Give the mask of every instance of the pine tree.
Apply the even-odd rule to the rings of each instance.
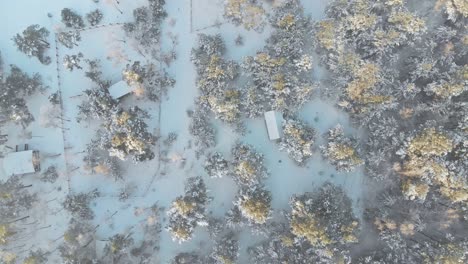
[[[20,51],[24,53],[30,57],[36,57],[43,64],[47,65],[51,63],[51,58],[45,55],[46,49],[50,48],[50,44],[47,39],[50,33],[47,29],[36,24],[30,26],[23,31],[21,35],[17,34],[13,39],[13,40]]]
[[[61,12],[62,21],[67,27],[76,29],[80,29],[84,27],[85,26],[83,20],[83,18],[75,12],[68,8],[64,8]]]

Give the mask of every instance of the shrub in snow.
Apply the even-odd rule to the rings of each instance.
[[[85,60],[88,64],[88,70],[85,72],[85,76],[95,83],[101,88],[104,89],[108,89],[111,85],[110,81],[105,80],[102,76],[102,73],[100,69],[100,61],[96,59],[94,60]]]
[[[78,220],[72,218],[70,222],[68,227],[63,236],[63,243],[58,247],[62,260],[66,263],[90,263],[96,260],[96,253],[95,249],[90,244],[95,241],[95,228],[91,226],[89,222]]]
[[[167,137],[164,141],[164,145],[168,146],[168,147],[175,143],[176,142],[178,137],[178,134],[174,132],[170,132]]]
[[[96,189],[88,193],[70,194],[67,195],[65,200],[63,204],[64,209],[68,211],[73,215],[81,219],[90,220],[94,218],[94,214],[89,205],[94,198],[99,197],[99,193],[97,189]]]
[[[255,56],[249,56],[245,58],[242,67],[248,78],[248,83],[244,88],[246,97],[243,101],[243,106],[248,117],[258,117],[268,110],[289,111],[293,112],[298,109],[306,102],[310,99],[314,86],[311,81],[310,74],[312,68],[310,63],[311,59],[307,48],[311,41],[309,34],[311,27],[310,19],[305,16],[298,1],[292,0],[287,0],[274,10],[271,20],[271,24],[274,29],[263,50],[259,51]]]
[[[0,245],[6,245],[8,244],[11,237],[17,233],[11,228],[10,224],[0,224]]]
[[[304,165],[308,158],[312,157],[312,147],[314,143],[315,139],[315,130],[303,122],[293,118],[289,118],[284,120],[283,125],[283,135],[279,143],[280,150],[284,150],[288,153],[289,157],[293,159],[297,164]]]
[[[260,186],[253,186],[249,188],[242,188],[236,202],[234,203],[238,208],[242,215],[246,218],[249,223],[261,225],[266,223],[270,216],[271,212],[271,202],[272,198],[270,192],[265,190]]]
[[[63,64],[66,70],[72,71],[76,68],[78,69],[82,69],[81,65],[80,67],[81,59],[83,58],[83,54],[81,52],[75,55],[65,55],[63,59]]]
[[[466,141],[458,137],[454,133],[431,127],[423,127],[423,128],[410,132],[406,139],[402,148],[395,153],[399,156],[399,162],[394,165],[394,170],[402,177],[402,190],[405,197],[411,200],[416,199],[425,200],[430,187],[436,187],[440,195],[445,199],[453,203],[462,203],[468,200],[468,183],[466,179],[460,176],[466,169],[466,158],[462,157],[466,151]]]
[[[28,256],[24,259],[23,264],[46,264],[48,261],[48,257],[50,254],[50,252],[43,252],[40,248],[39,250],[31,251],[29,252]]]
[[[54,183],[57,179],[59,176],[59,175],[55,166],[51,165],[53,166],[49,166],[41,175],[41,181],[52,183]]]
[[[169,222],[167,229],[171,234],[174,241],[178,241],[179,243],[190,240],[192,238],[195,227],[199,225],[207,225],[207,220],[205,214],[205,207],[209,201],[205,184],[201,177],[192,177],[187,180],[185,187],[185,194],[176,198],[173,202],[168,212]]]
[[[103,131],[103,137],[101,140],[101,145],[107,149],[108,149],[110,156],[115,156],[122,160],[131,157],[136,162],[154,159],[154,152],[151,150],[156,141],[156,137],[149,132],[147,124],[142,119],[150,117],[146,112],[137,107],[133,107],[127,110],[121,109],[111,114],[109,122],[107,122]]]
[[[142,65],[138,60],[132,64],[128,64],[122,74],[125,81],[131,86],[135,88],[134,93],[138,96],[143,96],[148,99],[152,101],[160,101],[162,97],[166,95],[169,88],[174,86],[175,80],[168,75],[163,69],[159,69],[153,64]]]
[[[185,252],[177,254],[171,262],[171,264],[186,264],[190,263],[191,264],[205,264],[206,262],[205,258],[194,252],[186,253],[188,252]]]
[[[75,30],[71,31],[69,31],[61,32],[57,34],[57,38],[60,43],[66,47],[70,49],[75,48],[73,47],[78,46],[79,41],[81,41],[81,35],[79,31]]]
[[[195,144],[202,150],[212,147],[216,146],[215,135],[215,131],[213,127],[209,122],[207,115],[203,112],[199,110],[195,110],[195,112],[188,112],[191,118],[189,128],[190,134],[195,137]]]
[[[116,157],[110,157],[107,149],[103,149],[101,148],[99,140],[92,140],[87,146],[85,151],[85,155],[83,159],[85,163],[85,168],[93,173],[108,175],[112,177],[116,180],[122,179],[122,170],[120,166]]]
[[[240,122],[241,112],[241,91],[236,88],[233,84],[239,73],[238,66],[234,61],[227,61],[222,58],[225,51],[225,45],[220,35],[211,36],[200,34],[199,37],[198,46],[192,50],[192,61],[196,66],[198,75],[197,80],[197,85],[202,95],[197,100],[197,104],[203,108],[212,112],[216,118],[231,124]]]
[[[440,5],[444,5],[444,10],[447,16],[448,20],[454,22],[457,27],[463,28],[464,25],[468,16],[468,5],[465,1],[461,0],[455,0],[451,1],[438,1],[436,5],[436,8],[440,8]]]
[[[53,105],[56,106],[54,105],[59,105],[60,103],[60,93],[61,92],[57,91],[53,93],[48,97],[49,102]]]
[[[297,239],[306,240],[314,249],[330,250],[336,254],[342,249],[346,249],[351,243],[357,243],[358,221],[353,214],[351,202],[342,189],[326,182],[317,192],[294,196],[290,199],[291,211],[289,217],[291,232]]]
[[[50,44],[47,39],[50,33],[47,29],[36,24],[35,25],[31,25],[24,30],[21,35],[17,34],[13,39],[18,49],[25,54],[30,57],[36,57],[41,63],[46,65],[50,64],[51,58],[45,55],[45,53],[50,46]]]
[[[245,29],[249,30],[262,31],[266,23],[266,12],[263,7],[258,1],[252,0],[226,0],[224,10],[224,17],[236,25],[242,25]]]
[[[222,154],[218,152],[215,152],[208,156],[208,157],[205,162],[204,167],[205,170],[210,177],[215,178],[221,178],[227,176],[229,173],[229,164],[227,160],[225,160]]]
[[[323,156],[328,158],[332,165],[339,171],[344,171],[348,172],[352,171],[356,167],[362,165],[364,162],[360,157],[358,153],[358,144],[354,138],[345,137],[343,129],[341,125],[338,125],[334,128],[329,130],[328,135],[328,141],[327,145],[321,147]]]
[[[234,179],[239,185],[244,186],[252,186],[260,183],[260,181],[268,176],[268,172],[263,163],[264,159],[263,155],[256,152],[252,146],[238,143],[233,147],[232,152],[233,159],[231,163],[233,170],[233,175]]]
[[[240,34],[236,37],[235,41],[235,45],[238,46],[242,46],[244,44],[244,40],[243,38]]]
[[[239,244],[234,233],[233,232],[229,232],[216,242],[213,251],[210,255],[211,259],[212,259],[214,264],[219,264],[236,263],[239,256]]]
[[[117,234],[109,238],[109,240],[104,249],[105,257],[106,262],[111,263],[117,263],[121,261],[124,263],[129,263],[130,259],[131,247],[133,246],[134,242],[133,238],[131,238],[131,233],[127,234],[129,235]]]
[[[282,223],[272,223],[269,227],[269,233],[267,239],[248,248],[248,251],[250,263],[256,264],[271,263],[277,264],[286,263],[304,263],[305,260],[311,263],[338,263],[339,258],[335,261],[328,260],[325,253],[323,258],[318,250],[312,250],[311,246],[307,242],[296,239],[292,233],[289,227]],[[348,253],[343,250],[341,252],[345,263],[350,263],[347,260]]]
[[[99,24],[103,18],[103,13],[98,9],[95,10],[91,12],[86,15],[86,18],[88,22],[91,26],[95,26]]]
[[[152,263],[156,262],[159,257],[153,254],[159,251],[159,243],[161,228],[160,215],[161,208],[156,204],[154,204],[149,207],[143,208],[146,215],[145,221],[143,224],[143,240],[141,244],[131,249],[130,253],[134,260],[128,262],[132,263],[137,260],[143,263]]]
[[[168,16],[164,9],[165,0],[149,0],[149,6],[146,6],[138,8],[133,11],[134,22],[127,23],[124,25],[124,29],[127,34],[137,40],[142,47],[153,56],[156,56],[156,51],[154,47],[158,46],[160,40],[161,26],[162,21]]]
[[[0,218],[6,221],[13,220],[24,215],[25,212],[32,208],[33,204],[37,201],[37,195],[34,193],[29,193],[28,188],[33,186],[31,185],[25,186],[20,180],[20,176],[13,176],[4,181],[0,181],[0,192],[1,196],[0,203]]]
[[[35,120],[33,116],[29,111],[28,107],[27,107],[25,98],[32,95],[38,91],[44,91],[47,87],[43,85],[41,77],[37,73],[31,76],[28,75],[16,66],[11,64],[10,74],[0,80],[0,113],[8,120],[22,125],[25,127]]]
[[[64,23],[67,27],[76,29],[80,29],[84,27],[85,26],[84,23],[83,18],[75,12],[68,8],[64,8],[61,12],[61,15],[62,23]]]
[[[107,89],[94,88],[94,89],[84,91],[85,99],[82,104],[78,106],[78,112],[77,121],[79,122],[84,119],[91,118],[105,120],[110,118],[113,112],[117,111],[118,107],[118,101],[111,97]]]

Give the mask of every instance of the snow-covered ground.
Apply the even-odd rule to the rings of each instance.
[[[43,170],[54,163],[60,171],[60,179],[54,184],[40,183],[35,175],[24,176],[25,183],[31,183],[39,194],[39,200],[30,220],[36,220],[35,229],[50,226],[36,231],[25,241],[16,241],[15,245],[26,244],[23,249],[36,248],[53,251],[59,243],[58,239],[67,227],[69,216],[60,206],[67,192],[87,192],[97,187],[102,195],[92,203],[96,216],[93,222],[101,225],[97,231],[98,239],[104,240],[115,234],[132,230],[135,239],[141,238],[143,231],[137,224],[143,219],[135,215],[135,209],[149,207],[155,203],[164,208],[168,208],[172,200],[183,193],[185,179],[192,176],[203,175],[213,200],[207,209],[220,218],[232,207],[232,202],[237,192],[237,187],[231,178],[209,179],[202,168],[204,158],[197,159],[194,148],[189,146],[192,139],[188,129],[189,121],[187,110],[194,109],[194,100],[197,94],[195,69],[190,60],[191,49],[195,45],[198,33],[221,34],[227,45],[227,57],[240,62],[244,56],[253,55],[264,46],[270,30],[267,26],[261,33],[234,26],[223,19],[222,0],[168,0],[166,6],[168,17],[164,23],[162,38],[162,51],[172,48],[168,33],[178,36],[177,59],[166,69],[177,82],[160,106],[155,103],[146,103],[134,97],[124,99],[123,105],[138,105],[147,110],[151,116],[149,123],[152,133],[159,128],[162,138],[174,131],[179,137],[167,155],[173,159],[167,163],[159,164],[158,157],[152,161],[136,165],[129,162],[124,163],[124,181],[118,181],[102,175],[90,174],[82,165],[82,152],[94,134],[97,124],[84,122],[76,123],[77,106],[82,101],[81,93],[93,86],[81,70],[66,71],[60,63],[64,55],[82,52],[87,59],[101,59],[104,78],[117,82],[127,62],[115,57],[124,57],[132,61],[144,60],[135,50],[130,40],[125,43],[119,40],[125,37],[120,23],[132,20],[132,10],[144,4],[145,0],[121,0],[122,15],[108,0],[96,4],[91,1],[61,0],[18,0],[0,2],[0,50],[6,65],[15,64],[28,73],[39,72],[49,88],[45,93],[28,99],[30,109],[37,121],[25,130],[32,132],[32,137],[25,136],[20,127],[9,126],[7,132],[10,136],[7,145],[29,143],[30,147],[41,151]],[[307,167],[298,167],[290,160],[285,152],[280,152],[276,144],[269,141],[263,119],[246,120],[247,132],[245,136],[237,135],[231,128],[214,121],[217,132],[217,145],[215,149],[230,159],[230,151],[236,140],[251,144],[264,155],[270,175],[264,184],[273,193],[273,210],[287,210],[289,198],[294,194],[310,191],[327,181],[342,185],[354,202],[355,210],[358,214],[361,210],[359,201],[363,192],[363,172],[359,170],[352,173],[338,173],[327,161],[323,160],[317,148]],[[50,40],[53,44],[54,33],[63,28],[60,21],[60,10],[68,6],[82,15],[97,8],[104,12],[103,27],[83,31],[79,47],[70,50],[62,46],[58,48],[60,66],[58,73],[55,62],[45,66],[17,51],[11,38],[30,24],[39,24],[48,28],[51,32]],[[346,115],[328,103],[315,99],[304,107],[300,113],[301,118],[322,134],[340,122],[348,134],[357,133],[351,126]],[[163,230],[161,235],[159,259],[160,263],[166,263],[179,252],[200,249],[210,250],[211,243],[205,228],[198,227],[193,240],[182,245],[172,241],[169,233]],[[58,128],[42,127],[38,114],[47,103],[47,96],[58,89],[62,90],[63,112],[65,130]],[[305,10],[314,20],[322,17],[326,1],[304,1]],[[240,249],[244,250],[263,237],[254,237],[246,230],[240,234]],[[127,201],[119,202],[117,197],[120,189],[126,186],[136,186],[136,190]],[[244,38],[244,46],[236,46],[233,41],[240,33]],[[247,263],[245,251],[241,251],[240,263]],[[55,47],[51,47],[48,55],[55,59]],[[51,256],[50,263],[61,263],[58,257]],[[167,224],[163,213],[163,227]],[[185,166],[180,165],[184,158]],[[211,27],[219,22],[220,26]]]

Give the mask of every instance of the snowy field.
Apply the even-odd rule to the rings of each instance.
[[[220,32],[227,45],[227,58],[240,62],[246,55],[253,55],[263,47],[270,32],[268,25],[262,32],[249,31],[226,22],[223,16],[223,0],[168,0],[165,6],[168,16],[163,25],[161,50],[170,50],[171,44],[170,33],[178,38],[176,49],[177,59],[165,69],[177,82],[161,103],[150,103],[135,96],[126,97],[121,103],[126,106],[137,105],[150,113],[149,130],[163,138],[172,132],[177,133],[179,139],[170,147],[165,149],[170,160],[161,164],[159,146],[153,147],[157,157],[151,161],[137,164],[127,161],[121,164],[123,168],[123,180],[116,181],[108,176],[90,173],[83,165],[83,151],[92,138],[98,125],[94,122],[76,122],[77,107],[83,100],[82,92],[93,85],[80,70],[66,71],[61,62],[64,55],[82,52],[86,58],[96,58],[101,60],[103,74],[106,79],[118,82],[128,61],[145,60],[130,41],[121,41],[125,36],[120,23],[132,21],[132,10],[144,4],[145,0],[121,0],[118,11],[113,1],[102,1],[96,4],[91,1],[61,0],[36,1],[32,0],[18,0],[0,2],[0,48],[5,65],[15,64],[28,73],[40,72],[44,82],[49,88],[41,94],[28,99],[28,106],[37,119],[24,132],[20,126],[9,125],[4,132],[10,135],[7,146],[28,143],[31,149],[40,150],[43,170],[52,164],[58,167],[60,179],[51,185],[37,180],[36,175],[24,176],[24,184],[32,184],[35,191],[39,194],[37,203],[27,222],[21,223],[31,232],[26,238],[12,242],[11,247],[20,247],[19,251],[41,249],[54,252],[68,223],[70,217],[60,204],[68,193],[88,192],[97,188],[102,195],[91,202],[95,217],[92,221],[97,226],[97,250],[103,241],[118,233],[132,232],[135,241],[144,236],[144,230],[139,223],[145,220],[143,215],[136,215],[137,209],[149,207],[156,203],[162,208],[169,208],[171,203],[177,196],[182,195],[186,178],[193,176],[203,176],[212,199],[207,209],[213,216],[222,217],[232,206],[232,202],[237,192],[237,186],[231,178],[213,179],[207,177],[203,167],[203,158],[197,159],[188,126],[190,121],[186,110],[194,110],[194,100],[198,93],[195,83],[196,73],[190,57],[198,33],[214,34]],[[362,210],[360,201],[365,187],[362,168],[350,173],[337,172],[320,154],[320,150],[316,147],[312,158],[305,167],[299,167],[268,138],[263,119],[251,119],[245,121],[247,133],[243,136],[234,132],[232,128],[214,120],[217,144],[215,150],[221,152],[229,160],[231,156],[230,152],[236,141],[249,143],[265,156],[266,166],[271,175],[265,180],[265,187],[273,193],[272,209],[276,212],[289,209],[289,198],[294,194],[310,191],[328,181],[343,187],[353,201],[354,210],[360,217]],[[82,30],[82,39],[78,47],[71,49],[61,46],[55,48],[54,35],[63,29],[60,20],[60,10],[68,6],[82,15],[99,7],[104,14],[103,27]],[[51,30],[52,47],[47,53],[53,60],[50,65],[43,65],[19,52],[13,44],[12,37],[31,24],[39,24]],[[300,117],[321,135],[339,123],[343,125],[347,134],[356,135],[357,131],[352,127],[347,115],[317,97],[300,110]],[[181,245],[171,239],[170,234],[163,229],[159,243],[160,251],[154,263],[168,263],[178,252],[196,250],[207,251],[213,246],[204,227],[198,227],[192,240]],[[39,114],[49,111],[46,107],[47,97],[59,89],[62,94],[63,108],[51,111],[62,111],[63,127],[45,127],[47,117]],[[245,249],[263,237],[253,235],[246,229],[240,235],[241,250],[239,263],[247,263]],[[304,0],[305,12],[315,19],[322,18],[326,1],[314,1]],[[122,188],[136,188],[127,200],[118,202],[118,195]],[[243,46],[234,45],[235,39],[241,33],[245,41]],[[56,251],[50,257],[48,263],[61,263]],[[161,212],[162,227],[167,225],[166,215]],[[320,81],[320,71],[314,71],[314,79]],[[325,143],[319,136],[316,146]],[[56,51],[59,60],[57,72]],[[7,177],[1,173],[1,180]]]

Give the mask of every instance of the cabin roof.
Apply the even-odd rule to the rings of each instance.
[[[34,162],[34,150],[29,150],[27,151],[13,152],[6,155],[3,160],[3,166],[4,170],[8,176],[25,174],[32,173],[36,172],[36,168]]]
[[[134,91],[133,87],[129,86],[126,81],[121,80],[110,87],[109,88],[109,92],[112,98],[113,97],[115,99],[119,99],[124,96]]]
[[[270,141],[271,140],[275,140],[280,138],[280,133],[277,120],[275,111],[269,111],[264,113],[267,129]]]

